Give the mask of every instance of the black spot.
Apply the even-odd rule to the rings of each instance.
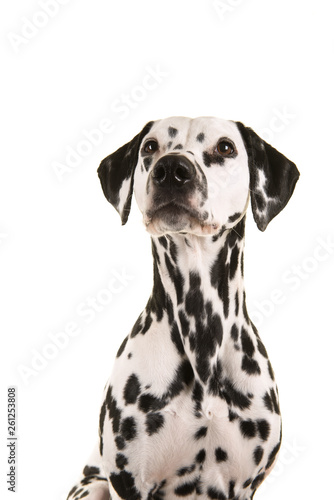
[[[263,397],[264,404],[267,409],[271,412],[273,412],[273,405],[270,394],[267,391],[266,393]]]
[[[178,134],[178,130],[177,129],[170,126],[168,129],[168,133],[171,138],[173,138]]]
[[[268,358],[268,355],[264,345],[260,339],[261,338],[257,338],[257,345],[258,349],[262,356],[265,356],[263,357]]]
[[[123,450],[126,446],[126,444],[124,438],[121,436],[117,436],[115,439],[115,443],[118,450]]]
[[[166,296],[166,308],[168,319],[169,325],[173,325],[172,324],[174,320],[174,310],[172,301],[169,295],[167,293]]]
[[[251,404],[251,402],[250,398],[234,388],[232,383],[227,379],[225,379],[224,382],[224,387],[222,395],[223,395],[229,405],[231,403],[235,406],[243,410],[244,409],[249,408]]]
[[[177,487],[174,491],[175,495],[182,497],[185,497],[189,495],[195,491],[196,489],[197,484],[198,480],[196,479],[195,481],[187,483],[185,483],[182,485]]]
[[[208,167],[211,167],[212,164],[216,164],[223,165],[225,160],[225,158],[217,153],[209,153],[208,151],[204,151],[202,155],[204,164]]]
[[[156,261],[159,266],[160,264],[160,258],[158,250],[155,242],[152,237],[151,243],[152,253],[154,261]],[[162,240],[166,238],[162,237],[161,236],[161,241],[159,237],[160,244],[161,242],[162,244]]]
[[[195,336],[194,332],[191,332],[189,336],[189,340],[190,350],[193,352],[196,348],[196,334]]]
[[[273,449],[270,454],[268,458],[268,461],[266,465],[266,470],[270,468],[273,464],[275,460],[277,454],[280,448],[280,441]]]
[[[205,138],[205,134],[203,133],[199,133],[196,138],[197,141],[201,143],[203,142]]]
[[[227,262],[227,257],[228,247],[226,243],[225,244],[220,251],[216,260],[213,265],[211,269],[211,282],[212,286],[218,290],[218,294],[221,299],[223,303],[224,313],[225,318],[227,318],[229,314],[229,265]]]
[[[252,478],[248,478],[243,484],[243,486],[242,486],[244,489],[248,487],[252,482]]]
[[[207,357],[204,357],[199,354],[197,354],[196,359],[196,369],[198,374],[200,378],[203,383],[207,383],[207,381],[210,375],[210,365],[209,361]]]
[[[89,491],[87,490],[85,490],[78,498],[77,496],[77,500],[81,500],[83,498],[87,497],[89,495]]]
[[[131,338],[133,338],[141,331],[142,325],[141,321],[142,319],[142,314],[140,314],[140,315],[136,321],[132,329],[131,334],[130,333]],[[125,342],[125,346],[128,339],[126,337]],[[124,351],[124,348],[123,349]]]
[[[262,473],[257,476],[256,477],[253,481],[251,485],[251,489],[254,490],[261,484],[264,479],[265,475],[265,473]]]
[[[235,222],[236,220],[240,218],[241,214],[240,212],[237,212],[231,216],[229,216],[228,222]]]
[[[149,413],[147,412],[152,411],[154,412],[160,410],[165,406],[166,406],[167,402],[165,398],[160,398],[156,397],[151,394],[144,394],[140,396],[139,401],[139,409],[145,413]]]
[[[126,465],[128,464],[128,460],[126,456],[120,453],[117,453],[115,460],[116,465],[118,469],[123,470]]]
[[[230,409],[229,410],[229,421],[232,422],[237,419],[239,418],[238,414],[237,414]]]
[[[271,364],[269,360],[268,361],[268,371],[270,376],[273,381],[275,380],[274,372]]]
[[[146,310],[155,313],[157,321],[159,322],[162,320],[164,311],[166,308],[166,295],[164,287],[162,283],[158,267],[157,261],[154,259],[153,281],[154,281],[152,294],[150,298],[146,307]],[[154,248],[153,244],[151,248]]]
[[[119,358],[123,352],[125,348],[128,341],[128,336],[127,336],[122,343],[117,353],[116,357]]]
[[[83,488],[79,488],[81,489],[77,490],[76,495],[76,500],[77,500],[77,496],[81,494],[84,490]],[[81,484],[80,485],[81,487]]]
[[[180,477],[191,473],[195,470],[196,466],[195,464],[190,465],[192,466],[188,466],[180,468],[177,472],[177,475]]]
[[[204,303],[203,294],[200,288],[201,283],[201,279],[198,273],[194,272],[190,272],[189,279],[189,291],[187,292],[185,304],[187,314],[189,315],[196,316],[200,315],[204,307]]]
[[[176,322],[174,321],[172,326],[171,333],[171,339],[180,355],[182,356],[185,354],[183,342],[182,342],[178,327]]]
[[[235,316],[237,317],[239,313],[239,295],[238,290],[235,294]]]
[[[237,325],[234,323],[232,326],[230,334],[232,338],[235,341],[233,342],[237,342],[238,341],[239,333]]]
[[[238,245],[235,245],[231,252],[230,261],[230,270],[229,268],[230,274],[230,279],[232,280],[234,277],[235,276],[238,265],[239,259],[239,250],[237,246]]]
[[[259,365],[257,361],[251,358],[246,354],[245,354],[242,359],[242,364],[241,368],[250,375],[255,375],[255,374],[259,375],[261,372]]]
[[[270,432],[270,425],[267,420],[263,419],[259,420],[257,420],[257,426],[258,432],[262,440],[265,441],[268,439]]]
[[[109,416],[112,420],[112,422],[113,432],[116,433],[119,431],[119,427],[121,418],[121,411],[116,405],[116,401],[114,401],[111,408],[109,408]]]
[[[191,365],[188,359],[186,357],[179,366],[176,372],[173,380],[170,384],[165,394],[164,399],[171,399],[179,395],[182,390],[183,390],[184,386],[188,387],[192,382],[194,378],[194,373]]]
[[[86,477],[91,475],[95,475],[100,473],[100,469],[98,467],[90,466],[87,465],[83,470],[83,475]]]
[[[165,253],[165,261],[169,276],[174,285],[177,297],[177,304],[180,304],[183,300],[183,291],[184,279],[179,268],[178,267],[173,265],[167,253]]]
[[[128,379],[126,384],[124,388],[123,395],[125,402],[126,405],[131,404],[135,404],[140,393],[140,384],[138,378],[135,374],[132,374]]]
[[[111,473],[109,477],[111,483],[118,496],[124,499],[138,500],[142,499],[140,494],[135,487],[135,482],[132,474],[127,471],[121,471],[119,474]]]
[[[74,486],[70,491],[68,495],[67,500],[69,500],[70,496],[74,494],[75,491],[76,493],[77,487],[78,486]]]
[[[223,336],[223,329],[221,319],[219,315],[218,314],[214,314],[211,318],[209,316],[208,321],[209,324],[210,322],[210,327],[212,339],[214,339],[216,344],[221,345]]]
[[[192,394],[192,399],[195,403],[195,415],[198,419],[199,418],[203,415],[201,413],[202,409],[202,405],[201,404],[203,400],[204,391],[202,386],[197,380],[194,385],[193,391]]]
[[[208,428],[204,426],[202,426],[195,434],[194,436],[196,440],[198,440],[205,437],[207,433]]]
[[[273,403],[273,406],[275,413],[280,414],[280,411],[278,401],[276,397],[275,391],[272,387],[270,390],[271,399]]]
[[[197,454],[195,458],[195,461],[200,464],[203,464],[205,460],[206,456],[206,451],[203,449],[201,449]]]
[[[215,454],[216,460],[218,463],[221,462],[225,462],[228,458],[227,452],[221,448],[219,447],[215,449]]]
[[[167,249],[168,244],[166,236],[162,236],[158,238],[159,243],[165,248],[163,249]]]
[[[144,166],[146,171],[148,171],[151,165],[153,160],[152,156],[148,156],[143,159]]]
[[[226,229],[226,227],[224,224],[220,229],[218,233],[217,233],[212,237],[212,241],[215,242],[222,236]]]
[[[172,149],[175,150],[179,150],[183,149],[183,145],[182,144],[178,144]]]
[[[147,432],[150,436],[158,432],[160,429],[164,424],[164,418],[162,414],[160,413],[149,413],[146,417],[146,430]]]
[[[246,329],[242,327],[241,336],[241,343],[243,352],[246,354],[251,358],[254,354],[255,350],[253,342]]]
[[[240,429],[243,436],[249,439],[254,438],[256,435],[256,426],[254,422],[252,420],[248,419],[249,420],[242,420],[240,423]]]
[[[232,248],[235,246],[236,242],[240,241],[244,238],[245,232],[245,217],[243,217],[231,230],[228,235],[229,242],[229,247]]]
[[[244,290],[243,295],[243,302],[242,306],[243,312],[244,317],[247,323],[249,324],[250,322],[247,310],[246,303],[246,295]]]
[[[219,500],[227,500],[226,495],[222,492],[216,489],[217,488],[209,487],[207,491],[208,496],[210,499]]]
[[[142,335],[146,334],[146,333],[149,329],[151,325],[153,320],[150,314],[151,313],[148,313],[145,319],[145,321],[142,329],[141,332]]]
[[[126,417],[123,421],[122,419],[121,428],[121,434],[123,438],[127,441],[131,441],[135,438],[137,434],[136,425],[135,419],[132,417]]]
[[[235,481],[230,480],[232,481],[229,482],[229,494],[228,498],[232,500],[236,500],[235,497],[234,486],[235,488]]]
[[[210,377],[209,386],[209,394],[215,395],[216,396],[220,394],[222,385],[221,380],[222,382],[222,366],[220,361],[219,358],[214,366],[213,365],[212,372],[212,376]]]
[[[189,321],[186,315],[183,310],[180,310],[179,313],[179,318],[181,326],[181,332],[183,336],[183,337],[187,337],[189,333],[190,325]]]
[[[177,263],[177,259],[178,251],[177,246],[173,240],[170,236],[171,235],[167,235],[169,236],[168,241],[169,239],[169,249],[171,258],[176,265]]]
[[[261,446],[257,446],[254,451],[253,454],[253,458],[256,465],[259,465],[263,457],[264,451],[262,447]]]
[[[102,439],[103,434],[104,424],[106,413],[106,403],[105,400],[101,407],[99,419],[99,426],[100,444],[100,455],[102,455],[103,451],[103,437]]]
[[[117,407],[117,403],[113,396],[112,395],[112,390],[111,386],[109,386],[106,394],[106,398],[105,400],[109,415],[110,420],[112,420],[113,430],[114,433],[117,433],[119,430],[119,425],[121,417],[121,410]]]

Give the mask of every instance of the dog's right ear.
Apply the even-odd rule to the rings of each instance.
[[[139,148],[143,138],[150,130],[154,122],[153,121],[146,124],[142,131],[138,134],[129,142],[120,148],[115,152],[106,157],[101,163],[98,169],[98,173],[104,194],[109,202],[111,203],[121,216],[121,220],[123,225],[127,222],[128,216],[130,211],[135,167],[138,161]]]

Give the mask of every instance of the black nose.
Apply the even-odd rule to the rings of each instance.
[[[157,162],[152,172],[153,182],[157,185],[163,187],[171,187],[178,186],[180,187],[189,182],[195,177],[195,169],[190,160],[183,156],[170,154],[163,157]]]

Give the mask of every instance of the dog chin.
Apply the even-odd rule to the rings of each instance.
[[[144,217],[144,223],[147,231],[153,236],[160,236],[175,233],[185,233],[199,236],[214,235],[219,232],[218,224],[212,223],[205,223],[197,218],[181,211],[179,213],[167,214],[163,216],[155,214],[153,217]]]

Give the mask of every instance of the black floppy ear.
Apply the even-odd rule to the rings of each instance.
[[[246,127],[241,122],[236,122],[244,142],[249,161],[251,201],[252,210],[255,221],[260,230],[264,231],[271,220],[285,207],[293,193],[296,183],[299,177],[299,172],[296,165],[262,139],[250,128]]]
[[[98,173],[104,194],[109,202],[111,203],[121,216],[121,220],[123,225],[127,222],[130,210],[133,187],[134,173],[136,165],[138,161],[138,157],[140,145],[143,138],[149,131],[153,125],[153,121],[145,125],[142,131],[138,134],[129,142],[120,148],[115,152],[106,157],[101,163],[98,169]]]

